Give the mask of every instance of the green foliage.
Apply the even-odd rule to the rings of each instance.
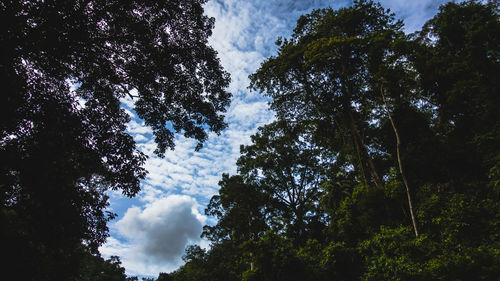
[[[237,175],[222,175],[219,193],[212,198],[205,213],[218,219],[215,225],[205,226],[203,235],[213,243],[208,251],[192,245],[186,249],[185,264],[175,272],[159,274],[158,280],[188,281],[201,280],[497,280],[500,275],[500,87],[500,22],[497,1],[448,3],[414,35],[408,36],[402,32],[402,23],[379,4],[361,0],[346,8],[316,10],[300,18],[291,38],[278,40],[278,54],[266,60],[251,78],[251,87],[268,95],[279,120],[260,128],[248,145],[242,146]],[[103,211],[107,205],[106,189],[121,189],[127,197],[138,193],[145,155],[138,153],[132,138],[124,132],[128,116],[119,108],[119,99],[130,94],[134,97],[137,113],[153,128],[160,155],[173,146],[173,132],[183,132],[201,143],[207,138],[205,128],[218,132],[224,128],[221,115],[231,96],[224,90],[229,80],[207,42],[214,21],[203,15],[202,1],[169,1],[160,3],[108,2],[70,3],[16,3],[11,1],[0,5],[0,13],[8,22],[1,34],[0,76],[6,80],[6,97],[0,107],[1,245],[8,269],[29,280],[128,280],[118,258],[104,259],[94,253],[107,235],[106,222],[114,216]],[[77,83],[78,89],[72,93],[66,80]],[[174,39],[165,25],[178,29]]]
[[[231,239],[237,243],[241,243],[251,239],[258,239],[267,228],[265,221],[265,208],[269,198],[265,192],[261,191],[255,183],[240,176],[234,176],[230,177],[226,174],[223,174],[222,179],[219,183],[220,186],[219,195],[213,196],[206,210],[206,214],[217,217],[219,220],[216,226],[205,226],[204,231],[202,235],[215,242],[219,242],[226,239]]]
[[[421,76],[422,93],[438,107],[436,126],[446,138],[446,143],[450,151],[447,173],[454,173],[454,177],[466,181],[474,181],[481,177],[485,177],[488,170],[494,165],[499,153],[498,138],[500,134],[499,84],[500,66],[499,62],[500,46],[500,26],[499,15],[493,3],[485,5],[472,1],[459,4],[451,3],[442,6],[438,15],[429,21],[418,35],[417,40],[422,43],[415,53],[415,65]]]
[[[339,159],[346,161],[343,165],[351,165],[355,168],[358,180],[366,185],[373,184],[382,189],[381,169],[377,159],[384,155],[377,152],[376,135],[373,139],[366,136],[371,132],[373,113],[380,109],[378,78],[379,69],[386,61],[387,54],[393,54],[396,42],[405,39],[401,29],[402,24],[378,4],[367,1],[356,1],[353,6],[335,11],[331,9],[318,10],[301,18],[290,40],[286,40],[281,44],[277,56],[267,59],[251,77],[251,87],[264,92],[272,98],[271,107],[281,119],[293,122],[297,120],[307,120],[325,124],[319,128],[329,127],[315,132],[315,138],[322,139],[322,143],[338,152]]]
[[[244,260],[242,253],[241,248],[237,247],[232,243],[227,241],[222,243],[214,244],[209,252],[207,253],[198,246],[188,246],[184,260],[186,264],[176,271],[169,274],[171,278],[176,281],[193,281],[197,280],[218,281],[233,281],[240,280],[242,271],[243,272],[248,268],[248,264]]]
[[[407,227],[392,228],[382,227],[379,234],[370,239],[360,243],[360,250],[365,259],[366,270],[361,279],[366,280],[498,280],[498,245],[468,247],[462,244],[446,245],[438,241],[434,241],[426,235],[422,235],[418,238],[412,237],[411,230]]]
[[[326,174],[331,163],[320,148],[312,142],[311,132],[315,124],[299,123],[293,126],[280,121],[265,126],[259,129],[259,133],[253,136],[251,145],[241,147],[242,154],[237,163],[240,174],[233,176],[223,175],[220,185],[219,195],[213,196],[206,210],[207,215],[216,216],[220,221],[214,226],[206,226],[203,235],[214,241],[231,238],[235,243],[258,240],[266,230],[271,229],[277,232],[284,232],[297,244],[302,244],[310,237],[319,238],[324,227],[317,203],[321,194],[320,184],[326,179]]]
[[[407,227],[401,227],[395,228],[381,227],[380,231],[368,240],[363,241],[359,245],[360,250],[365,260],[366,270],[361,280],[428,280],[433,279],[425,273],[425,258],[435,255],[440,246],[430,241],[425,235],[415,238],[412,234],[411,229]]]
[[[278,281],[283,280],[305,280],[307,276],[307,272],[297,256],[297,250],[293,245],[292,241],[274,233],[269,232],[257,243],[255,256],[256,268],[254,271],[247,272],[242,280],[270,280],[268,281],[274,280]]]
[[[85,252],[84,257],[80,264],[80,268],[78,277],[70,280],[79,281],[129,281],[125,274],[125,269],[121,266],[121,262],[118,256],[113,256],[106,260],[98,255],[90,254],[92,253]]]
[[[266,60],[251,78],[251,87],[272,97],[271,106],[277,113],[278,121],[261,128],[252,138],[252,144],[242,147],[237,176],[223,175],[220,194],[213,197],[206,214],[218,216],[218,225],[206,228],[221,234],[227,249],[215,243],[206,258],[225,252],[238,262],[225,263],[236,280],[499,280],[500,264],[499,105],[498,93],[500,20],[495,0],[485,4],[473,1],[443,4],[438,14],[413,36],[403,35],[400,23],[378,4],[368,1],[355,1],[353,6],[337,10],[327,9],[317,10],[300,18],[291,38],[278,40],[279,54]],[[306,189],[316,195],[298,205],[286,204],[300,182],[315,183]],[[319,223],[300,232],[289,231],[298,228],[297,212],[299,205]],[[250,230],[256,219],[268,227]],[[420,233],[411,228],[410,221],[415,221]],[[234,233],[247,233],[244,242]],[[410,209],[407,202],[411,196],[414,206]],[[245,200],[244,192],[256,196]],[[313,175],[319,179],[313,182],[308,175]]]

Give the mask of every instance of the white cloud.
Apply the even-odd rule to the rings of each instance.
[[[127,131],[132,134],[134,135],[137,134],[144,134],[148,133],[150,134],[152,133],[152,129],[150,127],[146,126],[144,122],[138,123],[136,120],[138,119],[131,119],[131,120],[127,125]]]
[[[184,195],[171,195],[164,198],[158,199],[142,208],[136,207],[130,207],[122,218],[112,226],[125,240],[121,241],[115,238],[110,238],[100,250],[105,255],[120,255],[128,274],[137,275],[157,275],[159,271],[165,271],[174,269],[179,265],[186,246],[193,243],[199,243],[201,231],[206,219],[198,210],[199,206],[194,198]]]
[[[276,48],[274,43],[277,37],[290,34],[297,18],[303,13],[314,8],[327,6],[331,1],[290,1],[286,0],[272,1],[246,1],[229,0],[225,1],[210,1],[205,8],[206,14],[216,18],[215,28],[209,42],[219,53],[222,65],[232,76],[232,81],[229,90],[237,96],[245,92],[249,83],[248,76],[256,70],[264,59],[275,52]]]
[[[247,101],[239,99],[235,99],[232,104],[226,116],[226,120],[235,126],[231,129],[243,130],[254,129],[258,125],[262,125],[269,122],[273,119],[273,115],[268,109],[267,102],[263,100],[252,102]]]
[[[133,109],[134,107],[134,101],[130,96],[126,96],[126,97],[120,99],[121,103],[130,109]],[[137,91],[136,90],[132,90],[134,91],[131,91],[131,94],[135,96],[137,95]]]
[[[137,142],[144,142],[149,140],[149,138],[147,138],[143,135],[139,134],[135,134],[137,135],[134,135],[134,140]]]

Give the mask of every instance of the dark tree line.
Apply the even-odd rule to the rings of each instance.
[[[251,87],[271,97],[271,108],[277,113],[278,121],[263,127],[252,137],[252,145],[242,146],[237,175],[222,175],[219,194],[212,198],[205,212],[219,220],[215,225],[205,227],[203,235],[213,242],[208,252],[196,246],[188,248],[185,258],[186,264],[176,271],[161,276],[175,280],[497,280],[500,275],[500,84],[500,22],[497,2],[480,3],[475,1],[442,4],[437,15],[426,23],[420,31],[407,36],[402,30],[402,23],[380,5],[369,1],[355,1],[352,7],[337,9],[321,9],[300,17],[292,37],[278,40],[278,54],[267,59],[251,77]]]
[[[0,77],[2,84],[0,107],[0,244],[3,274],[9,280],[113,280],[95,275],[99,267],[120,269],[118,260],[104,261],[96,251],[108,235],[107,223],[115,215],[104,210],[108,205],[107,190],[121,190],[125,196],[133,197],[140,189],[140,181],[148,172],[142,167],[147,157],[138,150],[132,137],[126,131],[126,125],[130,118],[120,106],[120,99],[128,96],[133,99],[137,113],[153,131],[157,146],[156,154],[162,156],[167,148],[174,148],[174,133],[181,133],[198,141],[200,148],[210,130],[218,133],[226,126],[222,115],[232,96],[225,90],[229,82],[229,74],[222,69],[216,53],[207,43],[215,20],[202,14],[205,0],[137,1],[132,0],[18,1],[7,0],[0,3]],[[121,280],[126,277],[121,273],[112,278]]]

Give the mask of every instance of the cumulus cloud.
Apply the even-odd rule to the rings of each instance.
[[[159,199],[147,204],[144,208],[132,207],[128,209],[123,217],[111,227],[117,234],[125,239],[121,241],[115,238],[110,238],[105,246],[100,249],[102,253],[111,255],[119,253],[123,260],[123,264],[130,274],[143,274],[148,273],[154,275],[159,272],[143,272],[161,268],[161,270],[172,269],[178,266],[186,245],[200,242],[201,231],[206,219],[198,210],[199,206],[194,198],[184,195],[172,195]]]

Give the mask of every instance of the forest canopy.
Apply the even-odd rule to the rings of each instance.
[[[406,35],[399,17],[372,0],[356,0],[350,7],[317,9],[299,18],[291,36],[277,38],[277,53],[267,58],[250,77],[249,89],[266,96],[277,120],[258,129],[248,144],[241,146],[235,173],[221,175],[218,192],[211,199],[204,212],[216,222],[203,227],[202,237],[211,243],[207,250],[195,245],[185,248],[184,265],[171,273],[160,273],[156,280],[171,281],[220,280],[273,281],[316,280],[497,280],[500,275],[500,60],[500,9],[498,1],[448,2],[416,32]],[[175,133],[196,139],[198,150],[207,139],[209,130],[219,134],[226,126],[223,114],[230,102],[229,77],[208,41],[215,21],[203,13],[206,0],[138,1],[5,1],[0,4],[0,16],[6,24],[0,29],[0,76],[4,85],[0,110],[0,241],[6,276],[24,280],[139,280],[135,277],[127,277],[119,257],[102,258],[97,249],[108,238],[108,222],[116,215],[108,211],[108,190],[118,190],[128,197],[136,196],[147,173],[144,167],[146,157],[125,128],[130,119],[119,102],[126,97],[132,99],[138,116],[152,129],[159,158],[174,146]]]
[[[186,250],[186,264],[176,271],[161,276],[176,280],[496,280],[500,274],[500,184],[500,87],[500,23],[497,3],[470,2],[442,4],[437,15],[426,23],[420,31],[408,35],[403,32],[403,23],[379,4],[369,1],[355,1],[353,6],[336,10],[330,8],[317,10],[300,17],[291,37],[277,40],[278,53],[264,61],[256,72],[250,76],[252,88],[271,98],[270,107],[276,112],[278,120],[260,128],[251,140],[251,144],[242,146],[236,175],[222,175],[219,193],[212,197],[205,214],[218,218],[216,225],[206,226],[202,235],[213,242],[208,251],[195,246]]]

